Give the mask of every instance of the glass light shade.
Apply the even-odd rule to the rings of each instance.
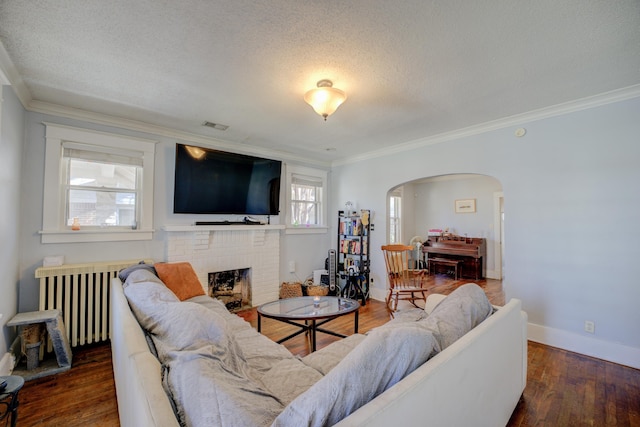
[[[341,90],[332,87],[332,83],[327,80],[322,80],[318,83],[318,87],[305,93],[304,99],[314,110],[326,120],[327,117],[335,112],[338,107],[346,100],[346,94]]]
[[[195,159],[200,159],[205,155],[205,151],[202,149],[198,147],[190,146],[185,146],[186,149],[189,154]]]

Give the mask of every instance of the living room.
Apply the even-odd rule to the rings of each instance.
[[[529,340],[640,369],[640,338],[635,327],[640,323],[640,314],[634,304],[640,297],[634,265],[640,233],[640,193],[636,187],[640,179],[638,134],[640,130],[640,94],[638,36],[638,11],[636,2],[628,2],[602,25],[617,26],[622,19],[627,32],[609,42],[621,48],[608,64],[596,63],[612,73],[593,80],[593,92],[574,91],[575,96],[548,104],[531,103],[526,111],[502,110],[494,118],[432,134],[386,134],[388,145],[381,143],[368,152],[358,152],[332,159],[310,160],[310,149],[292,154],[292,148],[268,150],[225,141],[223,135],[205,136],[130,119],[125,112],[122,118],[50,103],[25,90],[29,85],[29,66],[15,67],[19,49],[14,43],[3,48],[0,57],[0,80],[3,84],[0,123],[3,214],[2,218],[3,254],[0,258],[0,308],[3,337],[0,341],[0,360],[7,352],[16,333],[5,325],[16,313],[38,309],[38,283],[33,274],[47,256],[63,255],[66,263],[132,259],[166,260],[167,225],[190,225],[198,218],[173,213],[174,152],[176,142],[230,149],[236,147],[281,159],[288,165],[308,167],[328,173],[327,226],[312,233],[282,231],[279,258],[279,281],[290,280],[289,263],[294,260],[299,277],[324,267],[327,250],[335,246],[335,214],[348,201],[373,212],[372,249],[388,242],[388,192],[401,185],[427,178],[463,173],[490,176],[501,184],[504,197],[504,288],[507,300],[518,297],[529,317]],[[68,243],[42,243],[46,127],[46,122],[156,141],[153,192],[153,237],[149,240],[126,242]],[[303,89],[294,95],[303,119],[308,115],[314,135],[325,137],[322,148],[334,137],[328,127],[341,122],[357,99],[355,83],[351,97],[325,122],[302,102]],[[386,294],[385,270],[381,252],[372,252],[372,298],[381,299]],[[540,90],[570,87],[574,75],[584,72],[566,64],[556,80],[540,81]],[[586,48],[582,41],[575,45],[587,49],[589,57],[603,55],[610,45]],[[400,121],[401,111],[378,114],[378,120]],[[503,93],[519,92],[519,86],[503,87]],[[594,333],[585,331],[585,321],[594,322]],[[361,113],[352,111],[348,118],[354,124]],[[287,226],[284,214],[272,222]],[[11,38],[4,31],[0,35],[3,45]],[[615,65],[625,56],[630,62],[621,67]],[[494,239],[495,227],[485,237]],[[468,93],[481,90],[473,84]],[[493,206],[477,206],[493,211]]]

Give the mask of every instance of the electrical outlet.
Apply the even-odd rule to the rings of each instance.
[[[584,324],[584,330],[589,333],[592,333],[592,335],[595,331],[595,323],[592,321],[586,320]]]
[[[296,269],[295,261],[289,261],[289,272],[291,273],[295,273]]]

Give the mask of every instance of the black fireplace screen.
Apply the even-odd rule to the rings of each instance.
[[[250,267],[243,269],[239,269],[216,272],[212,272],[208,274],[208,285],[209,295],[222,301],[230,312],[236,312],[251,307],[251,298]]]

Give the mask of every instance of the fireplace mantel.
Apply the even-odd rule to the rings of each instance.
[[[237,231],[260,230],[281,230],[285,229],[285,225],[271,225],[263,224],[259,225],[241,224],[231,224],[227,225],[166,225],[161,228],[165,231],[172,232],[186,232],[209,231]]]

